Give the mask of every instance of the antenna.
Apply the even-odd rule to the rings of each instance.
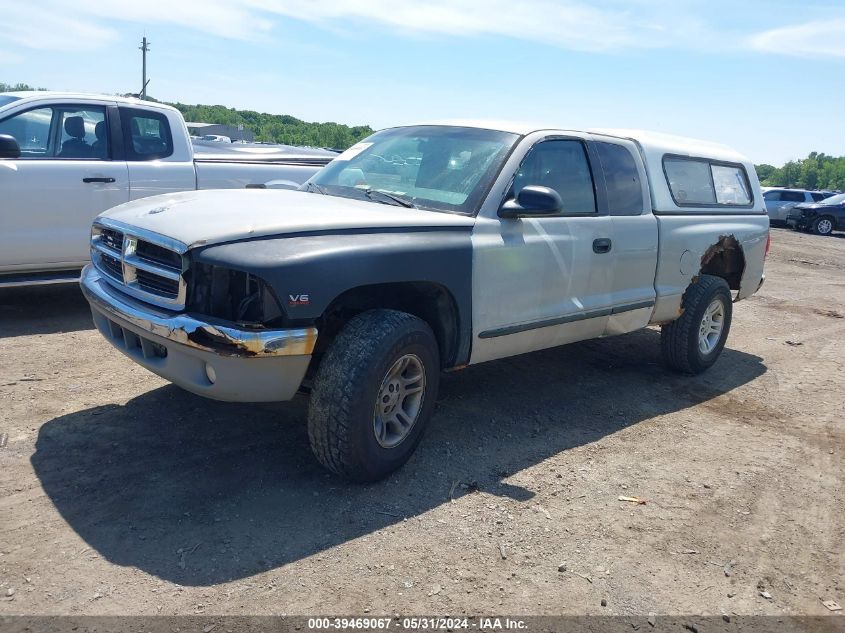
[[[142,100],[146,100],[146,91],[149,80],[147,80],[146,62],[147,52],[149,52],[149,43],[145,35],[142,39],[142,44],[139,48],[142,52],[142,88],[139,96]]]

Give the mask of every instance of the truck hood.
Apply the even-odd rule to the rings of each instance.
[[[101,216],[180,241],[189,247],[216,244],[251,238],[318,231],[390,228],[417,228],[426,227],[451,228],[472,227],[475,218],[465,216],[403,207],[306,192],[286,190],[237,190],[194,191],[154,196],[118,205]]]

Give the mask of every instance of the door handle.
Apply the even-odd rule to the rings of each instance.
[[[116,178],[111,177],[86,177],[82,179],[83,183],[114,183]]]
[[[604,254],[610,252],[612,247],[612,243],[611,239],[607,238],[600,238],[593,241],[593,251],[598,254]]]

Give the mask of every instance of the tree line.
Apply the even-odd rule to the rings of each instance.
[[[840,191],[845,190],[845,157],[833,157],[823,153],[811,152],[806,159],[793,160],[780,167],[776,167],[767,164],[755,165],[757,174],[763,186],[772,186],[796,188],[814,190],[818,189]]]
[[[254,132],[256,141],[260,141],[294,145],[345,149],[374,132],[370,126],[350,126],[333,122],[316,123],[304,121],[289,115],[278,115],[246,110],[238,110],[219,105],[190,105],[179,103],[169,103],[180,111],[187,121],[205,123],[223,124],[235,126],[240,124]]]
[[[240,124],[254,132],[256,141],[305,146],[345,149],[375,131],[369,126],[353,126],[332,122],[307,122],[289,115],[278,115],[246,110],[238,110],[220,105],[191,105],[179,103],[168,103],[180,111],[187,121],[202,123],[223,124],[236,126]],[[0,93],[5,92],[35,90],[32,86],[23,83],[11,84],[0,82]],[[148,97],[151,102],[158,100]]]
[[[369,126],[352,126],[331,122],[318,123],[304,121],[289,115],[278,115],[246,110],[238,110],[220,105],[189,105],[176,102],[168,104],[177,108],[187,121],[237,126],[241,124],[254,132],[257,141],[294,145],[345,149],[375,131]],[[845,190],[845,157],[835,157],[812,151],[806,159],[793,160],[780,167],[764,164],[754,166],[762,185],[810,189]],[[23,83],[11,84],[0,82],[0,92],[32,90],[37,89]]]

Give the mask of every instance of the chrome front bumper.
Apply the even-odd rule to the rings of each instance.
[[[287,400],[296,393],[308,367],[317,337],[316,327],[276,330],[235,328],[228,324],[185,314],[175,314],[138,301],[116,290],[92,265],[83,270],[80,281],[82,290],[91,307],[95,324],[104,337],[122,352],[149,370],[194,393],[218,400],[249,402]]]

